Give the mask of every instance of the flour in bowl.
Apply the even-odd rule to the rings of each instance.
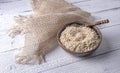
[[[60,38],[61,43],[67,48],[65,49],[69,49],[68,50],[80,53],[81,52],[87,52],[92,50],[96,48],[98,45],[100,41],[100,39],[96,31],[93,29],[89,27],[82,26],[77,24],[72,24],[74,25],[71,25],[65,28],[62,32]]]

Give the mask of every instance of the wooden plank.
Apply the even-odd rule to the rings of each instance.
[[[29,3],[30,5],[30,1],[28,0],[23,0],[21,1],[16,1],[8,3],[1,3],[0,6],[0,11],[1,9],[0,14],[4,15],[2,14],[11,14],[18,13],[19,11],[19,13],[26,10],[31,10]]]
[[[73,4],[75,5],[79,7],[80,7],[80,8],[92,13],[101,11],[106,10],[113,9],[111,8],[116,8],[120,7],[120,1],[118,0],[115,1],[111,0],[104,0],[104,4],[102,0],[91,0],[89,1],[84,2],[80,3]]]
[[[22,1],[20,0],[0,0],[0,4],[7,3],[15,2],[18,1]]]
[[[119,0],[114,1],[112,0],[105,0],[104,3],[100,0],[93,0],[95,1],[91,0],[86,0],[83,2],[82,3],[83,0],[82,1],[76,0],[75,2],[73,0],[66,0],[69,2],[73,1],[72,3],[74,3],[74,5],[75,5],[87,11],[92,12],[98,12],[102,10],[110,9],[120,7],[119,1],[120,2]],[[31,9],[29,5],[30,1],[28,0],[21,0],[23,1],[18,1],[14,2],[1,4],[0,8],[1,8],[0,14],[10,14],[17,13],[26,12],[30,12],[31,10]],[[77,2],[78,1],[80,2]]]
[[[66,63],[66,66],[59,67],[55,69],[49,70],[42,72],[40,73],[119,73],[120,71],[120,62],[119,64],[120,57],[119,59],[120,54],[120,50],[118,50],[107,54],[103,54],[96,57],[86,59],[82,60],[78,60],[78,61],[72,64],[67,65]]]

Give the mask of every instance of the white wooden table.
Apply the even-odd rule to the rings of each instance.
[[[17,50],[15,48],[21,47],[24,44],[22,40],[21,42],[22,37],[20,36],[14,39],[9,38],[6,34],[9,28],[11,28],[14,22],[13,17],[19,14],[28,14],[31,12],[31,8],[29,6],[29,0],[0,0],[0,73],[120,73],[120,0],[66,0],[71,3],[89,12],[91,12],[95,20],[103,19],[108,18],[110,21],[110,23],[108,24],[98,26],[100,29],[103,35],[103,39],[102,43],[96,52],[87,58],[77,58],[67,53],[58,46],[56,49],[51,52],[46,56],[47,60],[47,62],[40,65],[20,65],[15,63],[13,58],[13,54],[14,50]],[[13,44],[14,42],[14,45],[10,45]]]

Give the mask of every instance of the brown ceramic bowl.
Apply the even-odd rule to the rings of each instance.
[[[99,42],[97,47],[96,48],[92,48],[94,49],[86,52],[84,52],[80,53],[71,51],[67,49],[66,48],[62,43],[61,44],[60,37],[62,32],[62,30],[63,32],[66,27],[71,25],[74,24],[82,25],[82,24],[78,22],[74,22],[72,23],[67,24],[58,32],[57,36],[57,40],[59,44],[63,49],[69,53],[74,55],[77,56],[86,56],[92,54],[99,46],[102,40],[102,35],[99,29],[96,27],[95,26],[91,27],[90,28],[94,29],[97,33],[100,39],[100,42]]]

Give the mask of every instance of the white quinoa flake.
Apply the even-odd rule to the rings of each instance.
[[[87,27],[75,24],[74,24],[72,25],[71,25],[65,28],[63,32],[61,33],[60,40],[61,42],[66,48],[67,49],[71,51],[78,52],[78,53],[81,52],[86,52],[92,50],[97,47],[99,42],[100,42],[100,39],[98,35],[94,29]]]

